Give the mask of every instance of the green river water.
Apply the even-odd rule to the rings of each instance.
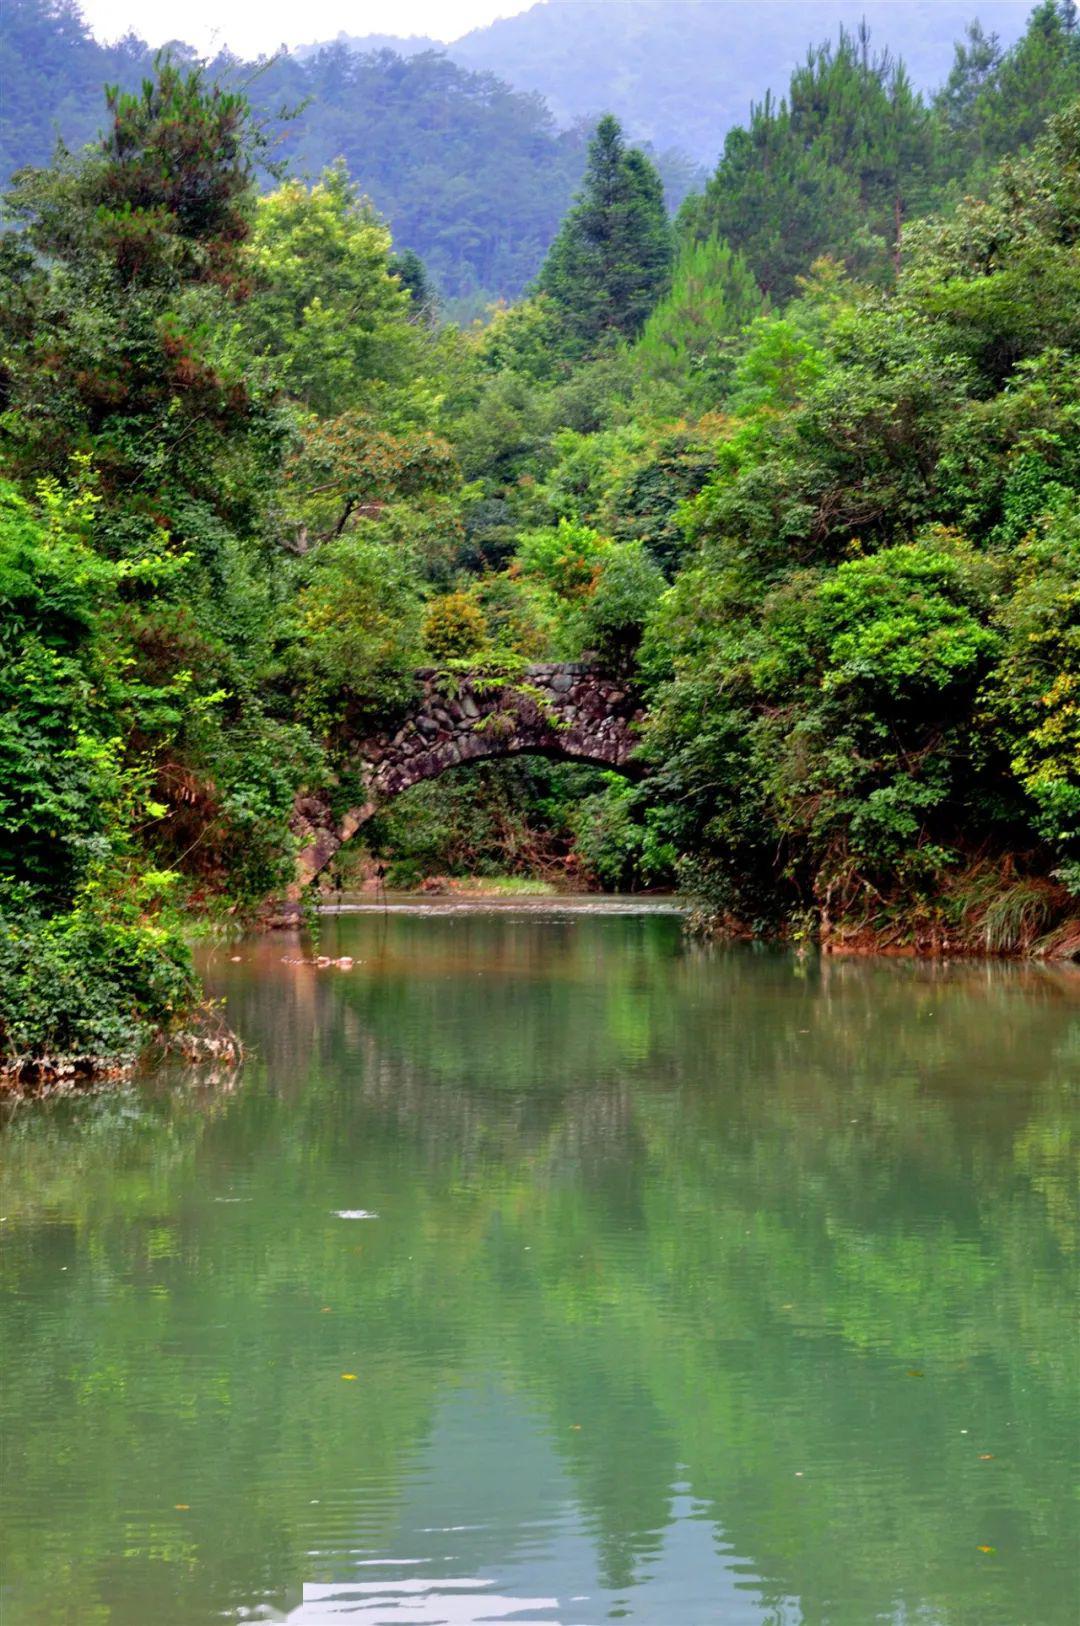
[[[655,1626],[1076,1626],[1079,1603],[1074,1488],[1077,1438],[1075,1085],[1080,1072],[1080,976],[1066,969],[830,962],[744,947],[708,952],[685,945],[672,913],[450,908],[341,915],[325,922],[320,952],[354,957],[351,969],[300,964],[297,941],[273,936],[206,954],[208,980],[249,1049],[235,1078],[164,1069],[123,1090],[10,1108],[0,1131],[2,1626],[185,1626],[258,1620],[379,1626],[587,1626],[623,1619]]]

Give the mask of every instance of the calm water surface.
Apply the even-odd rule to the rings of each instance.
[[[326,923],[321,951],[354,958],[351,970],[288,963],[303,951],[280,936],[213,953],[208,975],[250,1048],[242,1074],[224,1085],[172,1071],[116,1094],[18,1107],[2,1129],[2,1626],[191,1626],[224,1621],[352,1622],[359,1626],[587,1626],[619,1618],[655,1626],[1075,1626],[1079,1603],[1071,1488],[1076,1451],[1076,1185],[1069,1117],[1080,1064],[1080,979],[1064,970],[802,962],[778,952],[688,950],[673,917],[509,911],[342,915]]]

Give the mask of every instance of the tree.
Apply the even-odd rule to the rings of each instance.
[[[792,76],[788,97],[777,103],[770,95],[753,107],[749,127],[729,133],[720,163],[703,196],[687,210],[687,223],[696,238],[720,235],[745,255],[762,289],[778,300],[790,297],[813,261],[824,255],[843,259],[853,271],[884,277],[896,253],[904,220],[930,206],[938,163],[936,123],[899,64],[887,53],[872,54],[865,24],[853,35],[841,29],[837,42],[813,48]]]
[[[973,25],[966,45],[958,45],[953,70],[938,100],[938,107],[947,122],[951,141],[977,176],[1002,157],[1029,145],[1039,136],[1049,116],[1060,111],[1080,94],[1080,28],[1075,0],[1041,0],[1032,12],[1025,34],[1008,51],[1002,52],[993,36],[988,39]]]
[[[585,603],[583,617],[585,643],[599,658],[617,669],[626,669],[631,666],[645,627],[666,585],[662,573],[642,542],[613,543],[604,553],[596,581]]]
[[[683,399],[701,406],[715,404],[725,372],[724,346],[763,310],[763,298],[745,258],[722,239],[712,235],[704,240],[684,242],[675,265],[670,291],[650,314],[634,351],[648,380],[678,385]]]
[[[859,928],[915,941],[1024,948],[1045,931],[1067,943],[1079,880],[1076,637],[1077,347],[1080,340],[1080,104],[1053,119],[1031,153],[1003,164],[990,195],[910,228],[895,288],[874,295],[819,270],[781,316],[753,324],[718,431],[713,476],[683,512],[697,547],[646,628],[645,668],[665,680],[648,729],[659,783],[685,823],[680,834],[714,913],[773,922],[808,912],[824,934]]]
[[[232,354],[222,338],[248,292],[244,255],[255,203],[254,170],[260,142],[245,99],[209,84],[200,70],[185,72],[163,58],[138,94],[107,90],[111,127],[100,143],[77,159],[63,153],[50,169],[23,171],[6,200],[8,216],[25,230],[24,241],[37,258],[7,256],[0,308],[7,344],[8,404],[20,414],[8,450],[17,467],[64,477],[72,451],[89,451],[113,494],[152,491],[165,513],[178,493],[196,493],[218,512],[250,500],[262,474],[249,459],[244,486],[223,477],[222,458],[263,431],[266,415],[243,358]]]
[[[333,539],[311,557],[307,579],[296,601],[297,662],[305,678],[301,704],[323,731],[347,721],[353,729],[362,728],[408,699],[421,650],[422,605],[408,558],[361,529]]]
[[[411,248],[390,254],[390,270],[410,297],[412,311],[422,320],[433,323],[437,320],[438,298],[422,258]]]
[[[304,553],[310,544],[339,536],[358,519],[372,520],[386,504],[452,491],[459,481],[459,470],[447,442],[425,430],[387,431],[373,417],[354,410],[329,419],[311,418],[299,427],[295,447],[285,465],[282,513],[295,530],[294,551]]]
[[[10,215],[24,230],[6,237],[0,303],[5,372],[4,459],[7,474],[30,496],[47,476],[63,496],[86,487],[96,499],[86,545],[116,572],[102,640],[124,684],[100,691],[100,732],[115,755],[115,779],[145,764],[158,813],[144,823],[132,863],[174,869],[191,884],[252,903],[289,876],[291,851],[288,821],[298,779],[319,756],[309,736],[278,714],[263,681],[273,663],[282,585],[264,525],[281,472],[285,425],[278,405],[238,332],[251,289],[248,247],[262,142],[244,98],[210,84],[204,74],[163,60],[137,93],[108,92],[110,128],[96,147],[20,177],[8,200]],[[117,796],[103,789],[81,827],[113,831]],[[58,822],[50,866],[63,871],[65,829]],[[28,829],[12,846],[29,848]]]
[[[1004,53],[996,33],[987,34],[976,19],[967,27],[965,40],[957,43],[952,69],[936,100],[938,111],[944,118],[951,137],[966,133],[975,116],[975,108],[985,90],[992,86],[1001,64]]]
[[[370,403],[375,387],[406,380],[414,370],[419,336],[409,321],[410,297],[392,268],[390,233],[338,163],[312,189],[292,180],[259,202],[251,248],[251,261],[261,296],[248,304],[246,325],[252,346],[276,362],[275,371],[288,392],[321,414],[339,413]]]
[[[562,344],[566,355],[580,357],[595,353],[607,337],[636,337],[667,284],[672,256],[672,238],[664,207],[662,187],[654,167],[642,152],[625,147],[618,122],[610,114],[601,120],[590,145],[584,185],[553,243],[538,280],[538,290],[550,297],[562,326]]]

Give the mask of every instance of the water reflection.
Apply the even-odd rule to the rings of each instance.
[[[4,1135],[4,1624],[236,1620],[503,1621],[835,1626],[1062,1626],[1075,1618],[1076,1577],[1067,1503],[1075,1433],[1075,1138],[1070,1138],[1080,1046],[1080,987],[1065,970],[806,963],[778,953],[687,951],[670,918],[567,918],[508,913],[342,917],[328,923],[320,951],[353,957],[351,970],[291,964],[299,949],[275,937],[215,957],[211,971],[252,1054],[231,1095],[153,1077],[125,1095],[19,1110]]]

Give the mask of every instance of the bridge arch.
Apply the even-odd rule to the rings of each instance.
[[[365,800],[335,820],[327,795],[299,798],[292,823],[300,844],[298,867],[300,885],[309,884],[331,861],[338,850],[381,806],[411,786],[466,763],[519,754],[531,754],[595,764],[631,775],[636,771],[632,756],[638,741],[643,708],[628,682],[587,663],[548,663],[531,666],[523,675],[505,679],[477,676],[450,680],[432,668],[417,672],[417,699],[396,728],[356,741],[353,753],[364,785]]]

